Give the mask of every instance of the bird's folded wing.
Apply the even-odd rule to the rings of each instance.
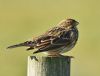
[[[64,29],[57,27],[55,27],[51,29],[44,34],[36,38],[38,39],[34,40],[36,41],[36,47],[42,47],[40,46],[44,47],[42,46],[46,47],[45,46],[53,44],[53,42],[57,41],[58,39],[58,41],[62,39],[59,39],[59,38],[64,30]]]
[[[69,32],[68,31],[63,31],[62,33],[56,36],[49,36],[49,35],[46,35],[46,36],[42,37],[39,40],[37,40],[37,45],[36,45],[37,48],[39,48],[36,52],[33,53],[37,53],[37,52],[43,52],[43,51],[53,50],[62,47],[62,46],[65,46],[69,44],[71,40],[70,40],[70,31]],[[39,41],[39,42],[38,42]]]

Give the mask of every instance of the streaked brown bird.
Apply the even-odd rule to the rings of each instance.
[[[33,53],[33,54],[42,52],[46,52],[50,55],[53,56],[57,56],[62,54],[60,53],[64,53],[72,49],[75,45],[78,39],[78,34],[77,25],[80,23],[73,19],[66,19],[64,20],[63,20],[59,23],[58,23],[56,27],[53,27],[53,28],[49,30],[45,33],[44,34],[39,36],[39,37],[34,38],[33,41],[28,41],[14,45],[7,47],[10,48],[14,48],[23,46],[30,47],[26,50],[38,49],[34,52]]]

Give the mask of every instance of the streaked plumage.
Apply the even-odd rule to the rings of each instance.
[[[54,27],[46,32],[46,33],[40,36],[33,39],[33,41],[26,41],[26,42],[15,45],[10,46],[7,48],[13,48],[23,46],[25,46],[30,47],[26,50],[31,50],[36,48],[37,49],[34,53],[33,51],[33,54],[41,52],[47,52],[52,55],[58,55],[58,54],[66,52],[72,49],[75,45],[78,39],[78,31],[76,25],[78,25],[78,22],[73,19],[66,19],[62,21],[55,27]]]

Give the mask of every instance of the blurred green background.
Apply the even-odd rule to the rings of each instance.
[[[71,55],[75,57],[76,58],[72,59],[71,72],[71,76],[100,76],[100,31],[100,0],[0,0],[0,76],[26,76],[27,72],[27,56],[28,56],[32,55],[32,51],[28,52],[24,50],[27,48],[18,48],[10,50],[7,50],[6,48],[7,46],[21,42],[23,42],[41,34],[50,28],[56,25],[58,22],[67,17],[69,18],[73,18],[79,21],[80,23],[78,27],[80,33],[78,42],[75,48],[71,51],[65,54],[67,55]]]

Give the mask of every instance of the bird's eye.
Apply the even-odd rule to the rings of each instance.
[[[69,22],[68,22],[66,23],[71,23]]]

